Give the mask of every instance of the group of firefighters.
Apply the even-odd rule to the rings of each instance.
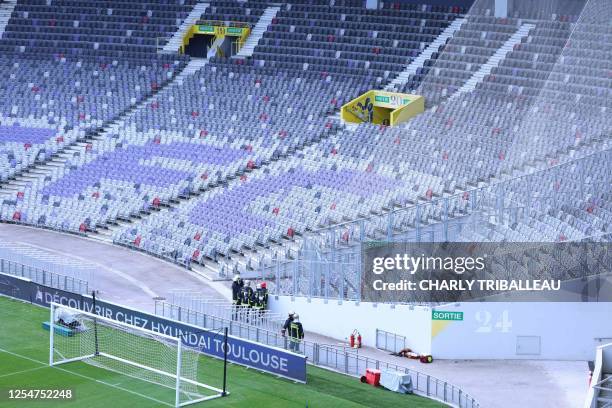
[[[267,309],[268,301],[268,295],[267,286],[265,282],[257,284],[256,289],[252,289],[250,280],[243,280],[239,275],[235,275],[232,284],[232,300],[234,306],[245,306],[249,308],[261,311],[262,312]],[[289,346],[292,351],[300,352],[300,344],[304,337],[304,330],[297,313],[290,311],[281,331],[282,337],[288,337],[289,341]]]
[[[235,306],[246,306],[250,308],[263,311],[267,309],[268,295],[267,287],[265,281],[257,285],[255,290],[251,287],[251,283],[249,280],[243,281],[240,275],[236,275],[233,280],[232,287],[232,301]]]

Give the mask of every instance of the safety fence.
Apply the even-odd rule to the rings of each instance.
[[[47,271],[43,269],[31,266],[25,265],[21,263],[5,259],[0,259],[0,272],[15,276],[23,277],[30,280],[35,283],[70,292],[82,294],[89,293],[89,285],[87,281],[61,274]]]
[[[388,332],[380,329],[376,329],[376,348],[378,349],[396,353],[406,348],[407,347],[406,338],[405,336],[400,335]]]
[[[528,225],[534,220],[535,209],[548,208],[552,211],[559,210],[578,195],[597,194],[609,186],[592,178],[593,165],[597,168],[612,159],[612,148],[557,165],[542,164],[542,168],[533,173],[512,178],[452,195],[440,197],[433,196],[378,215],[370,214],[359,219],[321,228],[299,236],[298,243],[290,250],[283,247],[274,256],[251,259],[246,271],[240,271],[243,278],[267,280],[272,295],[318,297],[333,300],[361,300],[362,244],[373,241],[396,242],[447,242],[460,241],[473,242],[502,241],[547,242],[551,239],[536,231],[519,233],[515,226]],[[548,186],[556,180],[566,179],[570,173],[580,187],[579,193],[571,186],[560,186],[554,189],[554,193],[536,194],[543,185]],[[558,238],[570,241],[588,239],[598,241],[610,238],[606,235],[585,230],[574,238]],[[222,269],[220,277],[231,277],[235,271]],[[414,298],[409,303],[417,304],[425,300]],[[546,216],[543,211],[535,216]]]
[[[57,253],[52,250],[39,247],[35,245],[19,242],[0,240],[0,259],[7,260],[56,274],[63,275],[84,281],[93,284],[97,270],[100,267],[97,264],[75,257]]]
[[[248,305],[236,305],[229,301],[224,299],[214,298],[207,297],[198,292],[190,290],[175,290],[170,293],[169,302],[173,305],[180,306],[189,310],[199,312],[208,315],[247,324],[251,326],[256,326],[269,331],[279,332],[285,320],[285,316],[268,310],[249,307]]]
[[[478,408],[479,404],[473,397],[454,385],[427,374],[392,363],[383,361],[360,354],[357,350],[339,346],[322,344],[305,340],[292,343],[291,339],[276,332],[229,319],[222,318],[191,310],[158,299],[155,303],[155,314],[164,317],[213,330],[228,327],[230,335],[258,342],[270,346],[296,351],[306,356],[308,363],[356,377],[362,377],[368,368],[390,371],[394,371],[410,375],[415,393],[442,401],[453,406],[463,408]]]

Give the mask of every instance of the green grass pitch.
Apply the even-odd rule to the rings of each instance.
[[[0,407],[60,407],[115,408],[162,407],[173,401],[172,390],[98,368],[82,362],[69,363],[52,368],[48,366],[49,344],[49,333],[41,328],[41,322],[48,320],[48,310],[21,302],[0,297],[0,393]],[[357,379],[314,367],[308,366],[308,385],[300,384],[236,365],[228,364],[228,386],[230,396],[194,405],[194,407],[219,407],[280,408],[297,407],[301,408],[396,407],[429,408],[445,406],[437,402],[413,395],[403,395],[361,384]],[[41,389],[54,389],[73,388],[75,395],[74,400],[57,402],[43,401],[8,400],[8,390],[16,388]],[[220,388],[222,381],[222,361],[204,356],[199,361],[198,380]]]

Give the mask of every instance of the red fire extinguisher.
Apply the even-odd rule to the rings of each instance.
[[[351,348],[361,348],[362,342],[362,337],[360,333],[355,329],[349,338],[349,343]]]

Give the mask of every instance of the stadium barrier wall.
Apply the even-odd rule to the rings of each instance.
[[[291,310],[297,311],[306,330],[339,339],[347,338],[355,328],[360,331],[364,345],[381,348],[381,332],[392,333],[403,340],[405,346],[423,354],[430,354],[438,359],[495,359],[566,360],[593,360],[595,347],[612,341],[612,327],[606,324],[612,314],[612,302],[468,302],[430,307],[422,306],[379,304],[347,301],[341,302],[319,298],[272,296],[269,301],[271,311],[282,313]],[[459,312],[460,320],[434,320],[431,313],[435,311]],[[456,339],[470,339],[458,344]]]
[[[612,315],[612,302],[515,302],[473,302],[436,307],[436,310],[462,312],[463,320],[434,321],[432,336],[432,355],[436,358],[463,359],[540,359],[565,360],[593,360],[596,347],[608,342],[612,342],[612,326],[608,324]],[[458,345],[456,339],[470,339]]]
[[[78,294],[53,288],[33,282],[27,279],[0,273],[0,295],[4,295],[46,307],[52,302],[65,305],[131,324],[157,332],[175,336],[181,336],[184,344],[199,349],[203,354],[222,359],[224,355],[222,348],[223,340],[223,330],[209,330],[126,307],[97,299],[95,312],[91,296]],[[228,336],[228,343],[229,348],[228,361],[255,369],[300,382],[306,383],[306,360],[305,356],[285,350],[260,344],[233,336]]]
[[[269,300],[269,309],[277,313],[285,313],[289,310],[294,310],[300,315],[300,319],[306,330],[314,332],[327,336],[340,339],[346,338],[356,329],[362,334],[362,343],[367,346],[375,347],[377,340],[377,330],[382,330],[404,336],[409,347],[422,354],[431,354],[431,333],[432,327],[431,308],[425,306],[379,304],[369,302],[337,301],[315,298],[280,296],[272,296]]]

